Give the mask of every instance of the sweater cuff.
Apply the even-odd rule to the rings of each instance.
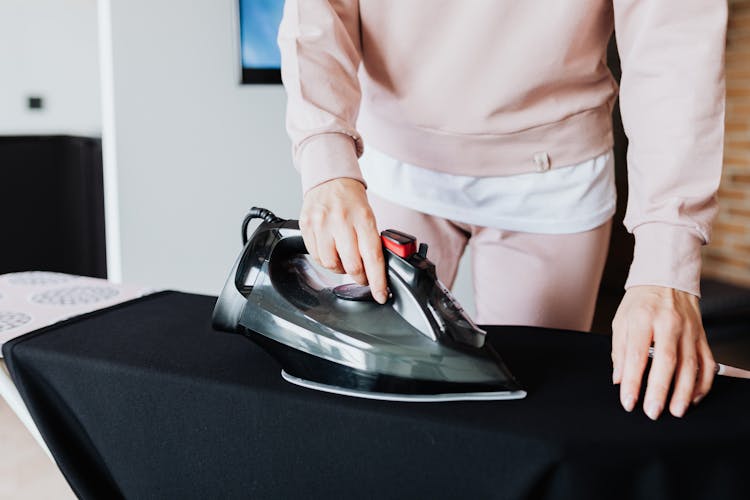
[[[640,285],[656,285],[680,290],[700,297],[701,249],[704,241],[688,228],[664,223],[647,223],[634,228],[635,244],[634,255],[625,289]]]
[[[303,142],[297,152],[295,162],[300,173],[303,193],[307,193],[311,188],[330,180],[337,178],[352,178],[366,185],[358,164],[358,153],[355,139],[343,133],[326,133],[313,136]]]

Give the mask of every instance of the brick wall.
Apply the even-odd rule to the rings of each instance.
[[[724,167],[719,193],[720,212],[714,226],[712,242],[704,250],[704,276],[717,278],[739,284],[750,286],[750,0],[729,0],[730,12],[728,31],[726,67],[727,91],[725,154]]]

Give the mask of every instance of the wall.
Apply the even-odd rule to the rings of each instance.
[[[210,294],[217,294],[240,248],[239,227],[243,215],[252,204],[266,207],[285,217],[297,217],[302,200],[299,179],[291,164],[290,147],[284,127],[285,94],[281,86],[239,86],[237,26],[234,0],[193,0],[176,9],[174,2],[163,0],[102,0],[110,10],[113,95],[113,138],[105,137],[105,145],[114,151],[109,167],[116,162],[122,280]],[[469,287],[466,278],[462,277],[458,295],[467,300]]]
[[[97,25],[96,0],[1,0],[0,6],[0,135],[61,133],[99,136],[101,128],[97,47]],[[26,105],[29,94],[43,96],[47,106],[41,110],[29,110]]]
[[[110,0],[114,94],[114,145],[117,173],[123,281],[216,294],[240,248],[239,227],[244,212],[252,205],[267,206],[283,216],[297,215],[299,208],[299,182],[289,160],[289,145],[283,129],[284,92],[280,86],[252,87],[239,85],[235,13],[233,0],[194,0],[176,8],[174,2],[163,0]]]
[[[750,0],[730,1],[730,13],[726,59],[727,93],[725,154],[724,169],[719,193],[720,211],[714,227],[712,242],[704,251],[704,275],[750,286]]]

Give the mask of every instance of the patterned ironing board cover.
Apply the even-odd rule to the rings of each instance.
[[[53,272],[36,271],[0,274],[0,346],[10,340],[24,334],[69,318],[131,300],[155,292],[154,288],[123,284],[116,284],[106,280]]]

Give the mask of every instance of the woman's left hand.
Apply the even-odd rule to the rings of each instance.
[[[612,357],[613,365],[613,384],[620,384],[620,400],[626,411],[632,411],[638,400],[642,381],[649,355],[649,349],[653,344],[654,352],[643,403],[645,413],[653,420],[657,419],[665,408],[672,381],[674,385],[669,406],[670,413],[676,417],[682,417],[691,403],[696,404],[710,391],[715,373],[715,364],[703,327],[697,297],[689,293],[665,287],[648,285],[628,288],[612,323],[613,335]]]

